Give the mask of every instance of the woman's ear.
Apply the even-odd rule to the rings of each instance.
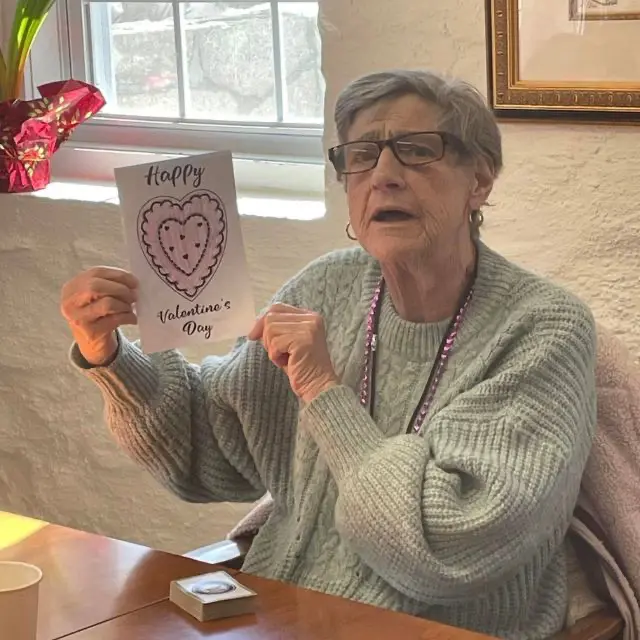
[[[472,210],[480,210],[482,206],[486,204],[493,188],[495,177],[494,171],[489,163],[484,158],[476,160],[474,174],[470,196],[470,206]]]

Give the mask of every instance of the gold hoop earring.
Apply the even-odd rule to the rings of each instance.
[[[471,225],[479,229],[483,224],[484,220],[484,216],[482,210],[475,210],[470,213],[469,217]]]
[[[349,221],[349,224],[348,222],[345,229],[347,237],[351,240],[356,242],[357,238],[351,234],[351,225]]]

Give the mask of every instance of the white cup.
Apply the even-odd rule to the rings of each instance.
[[[37,566],[19,562],[0,561],[0,637],[6,637],[12,640],[36,640],[37,631],[39,584],[42,578],[42,572]]]

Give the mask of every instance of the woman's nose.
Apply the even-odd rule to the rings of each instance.
[[[381,153],[376,166],[372,171],[371,179],[373,187],[382,190],[387,190],[400,189],[404,187],[404,167],[397,159],[390,148],[386,147]]]

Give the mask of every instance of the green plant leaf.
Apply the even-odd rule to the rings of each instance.
[[[2,88],[6,74],[6,63],[0,47],[0,101],[3,98],[2,93]]]
[[[47,16],[56,0],[18,0],[15,13],[10,36],[4,59],[4,74],[0,74],[0,98],[5,100],[15,98],[20,95],[26,63],[35,39]]]

